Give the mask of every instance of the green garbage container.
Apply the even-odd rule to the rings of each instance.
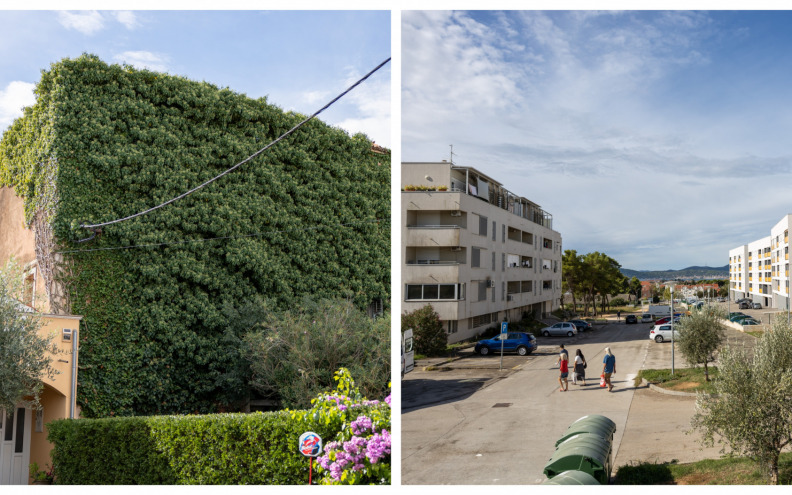
[[[567,439],[579,433],[586,433],[597,434],[612,442],[616,426],[615,422],[604,416],[595,414],[591,414],[580,418],[571,424],[562,437],[556,443],[556,448]]]
[[[611,452],[612,442],[598,434],[580,433],[570,437],[558,445],[555,451],[542,472],[549,478],[553,478],[564,471],[575,470],[584,472],[592,476],[601,484],[608,484],[611,471]]]
[[[596,479],[589,474],[581,471],[565,471],[542,483],[542,485],[598,485],[599,483]]]

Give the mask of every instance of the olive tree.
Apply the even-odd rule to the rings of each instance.
[[[4,268],[0,269],[0,409],[13,410],[19,403],[37,409],[39,405],[40,394],[43,388],[42,379],[46,377],[53,378],[55,371],[51,364],[52,356],[58,352],[50,338],[39,333],[42,323],[39,316],[30,308],[20,303],[17,299],[22,297],[22,272],[12,259]]]
[[[778,461],[781,450],[792,444],[792,329],[784,317],[773,322],[772,328],[759,339],[752,354],[744,348],[725,346],[720,353],[719,378],[713,381],[716,394],[710,395],[699,393],[696,402],[696,412],[692,420],[693,428],[703,431],[703,444],[711,446],[716,442],[723,444],[722,454],[728,449],[732,453],[751,457],[762,465],[774,485],[778,483]]]
[[[708,363],[715,361],[715,353],[724,341],[725,335],[725,328],[721,321],[727,316],[721,309],[713,306],[709,306],[692,312],[690,316],[682,318],[679,323],[675,324],[675,328],[678,332],[678,342],[680,351],[687,361],[692,364],[703,364],[706,381],[709,381]]]

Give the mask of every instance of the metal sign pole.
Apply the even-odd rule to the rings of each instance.
[[[500,366],[499,371],[502,371],[503,356],[504,348],[504,341],[505,339],[508,335],[508,323],[505,321],[501,323],[501,351]]]

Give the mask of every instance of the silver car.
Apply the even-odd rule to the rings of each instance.
[[[541,334],[546,337],[551,335],[560,336],[565,336],[572,337],[578,333],[575,325],[569,322],[560,322],[550,326],[542,329]]]

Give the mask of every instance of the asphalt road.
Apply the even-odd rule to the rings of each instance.
[[[538,484],[544,481],[543,468],[553,452],[555,442],[572,422],[587,414],[603,414],[616,423],[613,451],[614,467],[643,460],[661,462],[676,459],[681,462],[718,457],[718,448],[700,451],[696,435],[686,434],[694,408],[694,398],[670,396],[634,386],[634,378],[640,368],[669,368],[671,361],[671,343],[656,344],[648,339],[649,324],[608,324],[572,338],[539,338],[539,349],[529,357],[505,356],[502,371],[499,356],[469,356],[444,366],[447,371],[424,371],[419,368],[407,375],[402,383],[402,483],[427,485],[446,484]],[[576,349],[581,349],[588,362],[588,386],[569,384],[569,391],[559,393],[557,352],[562,342],[573,357]],[[605,346],[610,346],[617,359],[617,372],[612,379],[616,389],[610,393],[598,386]],[[728,334],[733,343],[753,338],[731,330]],[[675,355],[675,367],[687,366],[678,351]]]

